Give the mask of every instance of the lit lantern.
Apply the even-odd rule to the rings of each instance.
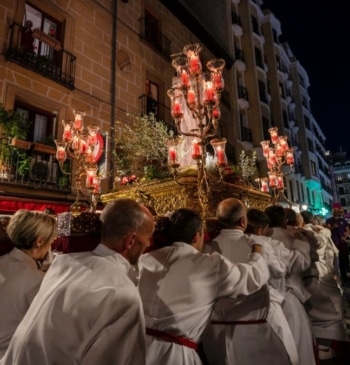
[[[181,75],[180,76],[181,84],[182,86],[186,86],[186,88],[189,84],[189,77],[186,71],[187,70],[182,69]]]
[[[212,83],[213,82],[206,82],[204,88],[204,103],[206,104],[215,103],[215,96],[214,89]]]
[[[192,105],[196,103],[196,99],[195,92],[192,87],[188,90],[187,97],[187,103],[190,105]]]
[[[272,172],[268,172],[269,178],[269,186],[272,188],[276,187],[276,174]]]
[[[284,155],[284,151],[283,146],[282,146],[278,143],[275,148],[276,148],[276,154],[278,157],[282,157]]]
[[[267,141],[261,141],[260,143],[262,147],[263,156],[266,158],[268,158],[269,154],[270,146],[270,141],[266,140]]]
[[[97,171],[97,167],[86,168],[86,188],[91,189],[95,189],[95,182]]]
[[[90,125],[87,127],[88,131],[87,144],[90,146],[95,146],[97,143],[97,132],[99,131],[99,127],[98,126]]]
[[[292,165],[294,164],[294,160],[293,149],[289,149],[286,153],[286,162],[288,165]]]
[[[287,139],[289,138],[285,135],[286,136],[279,136],[278,138],[278,142],[281,147],[282,147],[284,153],[285,152],[288,150],[288,144]]]
[[[269,179],[265,177],[260,179],[261,185],[261,191],[267,193],[269,192],[268,180]]]
[[[56,158],[59,162],[63,162],[65,161],[67,157],[66,150],[66,143],[63,141],[59,141],[55,140],[56,148]]]
[[[195,138],[192,142],[192,151],[191,155],[193,159],[201,159],[202,157],[202,152],[201,145],[199,143],[197,138]]]
[[[75,118],[73,126],[73,129],[77,131],[81,131],[83,128],[83,117],[85,114],[84,112],[76,110],[73,111]]]
[[[219,167],[223,167],[227,165],[227,157],[225,152],[225,148],[226,142],[227,142],[225,138],[221,138],[223,139],[214,139],[210,141],[210,143],[212,146],[214,150],[216,158],[217,164]]]
[[[177,150],[177,145],[176,141],[172,140],[169,140],[168,143],[168,164],[172,167],[179,167],[178,157]]]
[[[182,118],[183,114],[182,104],[183,96],[176,88],[171,88],[173,89],[169,89],[167,93],[171,101],[171,114],[173,118],[178,120]]]
[[[278,142],[278,129],[277,127],[273,127],[273,128],[268,129],[269,134],[270,132],[271,141],[273,144],[277,144]]]
[[[95,176],[93,181],[94,185],[93,195],[94,194],[100,194],[101,190],[101,186],[100,181],[101,183],[101,178],[99,176]]]
[[[71,121],[67,121],[62,120],[62,124],[64,125],[63,136],[63,140],[69,142],[71,141],[73,136],[72,133],[72,125]]]
[[[269,153],[268,160],[271,165],[277,164],[276,163],[276,156],[275,152],[273,148],[271,148],[269,149]]]
[[[277,189],[284,189],[283,175],[282,177],[282,175],[278,175],[277,178]]]

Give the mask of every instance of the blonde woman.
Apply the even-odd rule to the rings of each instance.
[[[57,224],[55,218],[43,212],[24,210],[18,210],[11,218],[7,227],[7,233],[13,244],[14,248],[8,253],[0,257],[0,296],[2,299],[0,302],[0,311],[2,314],[0,317],[0,358],[4,355],[14,332],[22,319],[39,289],[42,280],[45,274],[39,268],[39,262],[43,260],[48,253],[51,246],[57,234]]]

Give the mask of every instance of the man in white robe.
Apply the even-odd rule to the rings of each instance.
[[[286,278],[286,292],[285,299],[282,305],[283,311],[286,317],[293,335],[298,351],[300,365],[316,365],[315,354],[315,344],[310,321],[306,311],[304,305],[310,297],[310,293],[305,289],[302,277],[303,272],[309,268],[311,264],[310,248],[308,243],[300,239],[298,239],[291,233],[287,231],[287,222],[284,208],[280,206],[274,205],[264,209],[270,219],[271,237],[276,240],[282,242],[290,250],[298,250],[304,259],[294,263],[293,271]]]
[[[327,228],[321,227],[317,227],[312,224],[312,214],[306,211],[301,213],[304,219],[304,223],[301,229],[307,231],[318,243],[318,247],[317,252],[320,259],[315,263],[318,270],[318,276],[309,280],[307,288],[311,294],[310,303],[311,301],[311,308],[308,313],[312,324],[315,336],[322,345],[320,352],[327,350],[324,346],[331,346],[330,340],[337,341],[337,349],[343,348],[344,349],[350,346],[345,323],[343,301],[341,293],[335,278],[335,271],[333,266],[334,252],[335,247],[331,239],[331,231]],[[338,357],[343,356],[340,353]],[[330,261],[327,256],[331,257]]]
[[[203,220],[198,214],[188,209],[180,209],[170,214],[168,232],[171,245],[143,255],[140,259],[140,273],[139,288],[143,304],[148,335],[146,339],[147,353],[147,365],[203,364],[196,350],[209,321],[216,300],[223,297],[231,296],[248,295],[257,291],[267,282],[269,275],[266,264],[261,256],[262,248],[251,240],[250,258],[246,264],[235,265],[217,253],[210,255],[201,253],[203,242]]]
[[[11,340],[8,351],[0,362],[1,365],[90,365],[98,364],[109,365],[141,365],[145,363],[145,330],[141,299],[135,284],[129,276],[133,271],[130,264],[135,264],[138,258],[149,244],[154,230],[154,218],[145,207],[130,199],[118,199],[105,207],[101,215],[101,242],[94,251],[61,255],[55,258],[42,283],[40,290]]]
[[[290,274],[293,270],[294,263],[304,259],[298,250],[290,250],[285,247],[282,242],[274,240],[270,237],[266,237],[269,226],[270,220],[266,213],[261,210],[252,208],[248,212],[248,226],[244,233],[249,233],[264,237],[267,241],[265,242],[263,256],[268,264],[270,272],[270,278],[268,282],[268,286],[270,295],[270,306],[267,321],[275,331],[284,344],[289,356],[291,364],[299,364],[299,359],[297,350],[294,339],[287,320],[282,309],[282,305],[285,299],[285,277]],[[279,275],[279,270],[274,270],[274,266],[283,268],[283,275]],[[266,248],[270,246],[273,251],[274,255],[268,255],[269,250]],[[277,256],[278,261],[274,260],[269,264],[273,256]],[[275,261],[278,265],[272,265]]]
[[[270,297],[270,286],[266,285],[258,291],[248,296],[241,296],[237,298],[222,298],[216,303],[209,328],[203,341],[203,349],[209,365],[223,365],[227,364],[238,365],[251,364],[272,365],[299,364],[297,351],[292,336],[290,332],[291,343],[287,350],[286,346],[268,320],[269,315],[276,321],[281,320],[279,326],[281,330],[283,319],[286,329],[289,328],[280,306],[275,307]],[[217,220],[225,227],[209,246],[215,251],[219,252],[233,263],[246,263],[248,259],[248,253],[250,249],[247,243],[251,239],[264,241],[264,249],[263,256],[270,271],[270,278],[277,279],[282,278],[285,274],[285,265],[275,254],[273,249],[268,243],[271,239],[266,237],[253,235],[249,236],[243,233],[247,227],[248,219],[245,205],[239,199],[229,198],[220,202],[217,208]]]

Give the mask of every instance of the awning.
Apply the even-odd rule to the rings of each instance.
[[[51,208],[57,214],[69,211],[69,208],[72,204],[72,202],[68,202],[45,200],[33,199],[17,197],[4,196],[0,196],[0,214],[14,214],[17,210],[22,209],[43,211],[47,208]]]

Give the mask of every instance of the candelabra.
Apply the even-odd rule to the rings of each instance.
[[[222,178],[222,171],[227,163],[227,158],[225,152],[226,139],[215,138],[219,123],[220,113],[219,103],[224,84],[222,72],[226,62],[222,59],[214,59],[207,62],[207,72],[203,72],[199,54],[202,48],[199,44],[191,44],[184,47],[183,52],[172,56],[172,64],[176,71],[177,76],[173,80],[172,88],[167,92],[171,100],[171,114],[175,121],[176,127],[179,134],[188,137],[192,138],[191,156],[196,162],[198,173],[198,196],[204,216],[208,213],[208,206],[211,192],[209,179],[206,169],[206,145],[210,142],[214,150],[216,161],[220,174],[220,182]],[[180,165],[175,141],[170,141],[168,146],[169,150],[168,155],[168,163],[175,175]],[[193,128],[185,130],[183,125],[185,120],[187,127],[191,124],[188,119],[193,120]]]
[[[69,209],[73,214],[77,214],[88,211],[94,212],[97,204],[98,197],[100,193],[100,177],[97,175],[98,171],[96,156],[94,154],[94,149],[98,142],[98,138],[99,127],[94,125],[88,125],[85,129],[83,122],[84,112],[74,110],[74,120],[62,121],[64,127],[63,132],[62,140],[55,140],[56,148],[56,156],[60,169],[63,174],[72,175],[72,173],[65,170],[64,163],[67,159],[71,159],[77,161],[76,166],[73,167],[73,173],[75,177],[75,184],[77,193],[76,200]],[[85,188],[88,192],[89,202],[84,199],[85,194],[83,190],[82,182],[85,175]]]
[[[269,192],[269,186],[272,191],[273,204],[279,201],[286,200],[290,206],[290,203],[284,193],[285,188],[284,183],[284,177],[294,172],[294,161],[293,148],[289,147],[288,142],[288,136],[278,136],[278,127],[273,127],[268,130],[271,140],[266,140],[261,142],[263,154],[267,161],[268,177],[260,178],[260,188],[262,192]]]

